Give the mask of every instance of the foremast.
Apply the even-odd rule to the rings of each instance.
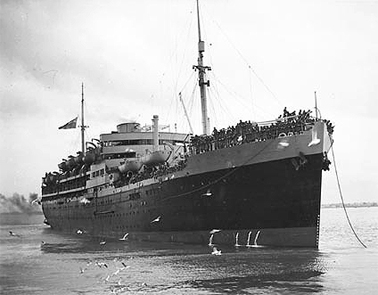
[[[199,8],[199,4],[198,0],[197,1],[197,9],[198,31],[198,35],[199,39],[198,44],[198,64],[193,66],[194,69],[198,70],[198,76],[200,91],[201,100],[202,122],[203,134],[210,135],[210,127],[209,120],[207,112],[207,107],[206,86],[210,87],[210,81],[206,79],[206,70],[211,70],[210,66],[203,66],[203,53],[205,50],[205,42],[201,38],[200,21]]]
[[[84,155],[85,151],[85,138],[84,140],[85,128],[88,126],[85,126],[84,121],[84,85],[82,82],[82,92],[81,109],[81,150]]]

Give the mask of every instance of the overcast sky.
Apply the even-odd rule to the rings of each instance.
[[[117,124],[131,120],[150,125],[153,114],[159,115],[161,124],[170,124],[172,131],[188,132],[189,127],[177,94],[181,92],[195,132],[201,132],[199,99],[192,67],[197,61],[196,0],[80,1],[0,1],[0,193],[8,196],[16,192],[26,195],[35,192],[40,194],[41,177],[47,172],[57,170],[57,163],[80,149],[80,130],[58,130],[58,128],[80,114],[81,82],[85,84],[85,109],[88,140],[116,129]],[[208,74],[211,84],[209,91],[209,113],[212,127],[220,128],[235,124],[240,120],[262,121],[276,118],[286,105],[289,110],[310,109],[314,107],[314,91],[317,91],[318,105],[322,115],[335,123],[335,154],[345,202],[378,201],[378,161],[376,155],[378,136],[376,132],[378,102],[378,1],[320,1],[302,1],[201,0],[202,36],[206,43],[205,64],[213,68]],[[340,202],[333,164],[332,171],[323,174],[323,203]]]

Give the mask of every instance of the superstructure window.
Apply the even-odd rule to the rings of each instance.
[[[105,159],[116,159],[131,158],[135,158],[136,156],[136,152],[131,152],[133,153],[119,153],[109,154],[105,154]]]
[[[135,139],[133,140],[128,140],[112,141],[106,142],[105,146],[119,146],[136,145],[151,145],[153,144],[153,140],[151,139]]]

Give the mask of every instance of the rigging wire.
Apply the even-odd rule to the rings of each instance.
[[[224,101],[222,101],[221,97],[218,92],[216,92],[214,88],[211,88],[208,90],[212,92],[210,93],[216,93],[218,99],[214,101],[217,102],[219,106],[219,109],[221,109],[225,115],[227,117],[233,118],[232,119],[234,122],[235,120],[235,119],[233,115],[229,110],[229,109],[224,107],[225,104]],[[213,110],[214,114],[214,117],[216,117],[215,109]],[[216,94],[212,95],[215,96],[215,95]],[[218,127],[220,127],[219,125]]]
[[[234,44],[228,36],[222,29],[218,23],[213,18],[213,21],[225,37],[230,44],[238,54],[240,57],[248,67],[249,71],[251,71],[266,89],[278,103],[282,106],[284,105],[281,102],[274,93],[267,85],[264,81],[257,73],[252,67],[248,61],[240,51]]]
[[[248,70],[249,80],[248,78],[249,82],[249,86],[250,96],[252,107],[251,105],[252,109],[252,115],[255,119],[256,118],[255,109],[253,102],[253,95],[252,78],[251,71]]]
[[[186,90],[189,83],[189,82],[193,81],[193,77],[195,73],[193,70],[191,74],[189,77],[181,88],[178,92],[174,94],[174,98],[176,108],[175,115],[175,120],[181,124],[185,125],[186,124],[186,120],[182,119],[186,116],[178,115],[178,114],[182,113],[182,106],[178,101],[177,96],[178,98],[178,93],[180,93],[184,94]],[[194,85],[194,89],[196,86],[197,85]],[[196,80],[194,83],[196,84]],[[192,90],[195,91],[195,90],[196,89]],[[176,88],[177,84],[175,87]],[[193,97],[193,94],[192,95]],[[184,96],[185,98],[185,95]]]
[[[368,248],[367,247],[361,240],[358,236],[356,232],[353,227],[346,209],[342,193],[341,188],[340,182],[336,165],[336,161],[334,153],[333,144],[331,147],[332,155],[334,163],[335,172],[338,186],[340,196],[342,203],[343,208],[349,225],[352,231],[356,238],[359,242],[364,248]]]
[[[214,127],[218,125],[219,123],[217,116],[217,112],[215,111],[215,107],[214,102],[219,101],[215,99],[209,99],[208,101],[212,114],[213,112],[212,120],[214,121],[210,121],[209,126],[210,126],[210,132],[212,131]],[[216,97],[216,92],[212,91],[211,87],[206,89],[207,93],[207,97],[211,97],[211,93],[215,93],[214,94],[212,97]],[[213,128],[211,128],[212,125]]]
[[[173,91],[170,95],[172,98],[170,101],[169,107],[164,109],[167,117],[170,117],[170,114],[172,114],[173,103],[176,102],[176,109],[178,108],[177,103],[176,97],[178,92],[177,90],[179,81],[182,75],[184,62],[187,55],[189,46],[188,45],[189,40],[188,36],[190,35],[192,28],[193,19],[190,11],[184,25],[181,29],[179,34],[176,36],[173,49],[169,55],[168,61],[166,69],[172,69],[170,72],[175,74],[172,77],[167,74],[166,70],[162,72],[161,77],[159,81],[160,92],[159,93],[159,98],[162,99],[163,94],[163,90],[168,92]],[[171,77],[173,88],[165,89],[167,87],[163,88]],[[179,48],[184,43],[182,54],[179,54],[180,51]],[[185,42],[181,42],[182,38]],[[174,67],[173,65],[177,65]],[[172,25],[168,24],[170,26]]]
[[[212,76],[217,83],[218,83],[222,86],[224,90],[232,96],[238,99],[239,103],[248,108],[250,108],[250,106],[245,104],[245,99],[242,98],[244,97],[236,92],[237,91],[231,90],[221,81],[219,79],[215,74],[216,73],[212,72]],[[269,114],[270,116],[274,116],[274,114],[263,109],[257,105],[255,105],[252,101],[252,105],[255,108],[251,110],[254,111],[254,109],[259,109],[261,112],[262,113]]]
[[[191,93],[189,97],[189,100],[187,104],[186,105],[187,111],[190,117],[192,117],[193,110],[195,99],[195,94],[197,87],[197,81],[194,80],[193,83],[194,81],[192,88],[193,86]],[[197,129],[195,128],[197,127],[193,126],[194,129]],[[184,97],[183,100],[185,97],[184,95]],[[189,129],[189,126],[188,127]]]
[[[183,93],[184,90],[189,82],[190,81],[191,81],[195,73],[193,70],[192,73],[185,83],[183,87],[182,87],[180,91],[178,91],[179,94],[179,92]]]
[[[183,54],[182,55],[181,62],[179,65],[179,70],[177,74],[177,77],[174,82],[175,82],[175,90],[177,93],[177,88],[179,79],[181,76],[183,69],[185,58],[188,53],[188,51],[189,45],[188,47],[189,39],[190,39],[189,36],[191,32],[192,26],[193,18],[190,18],[190,21],[189,26],[187,30],[186,38],[186,42],[184,47],[185,49]],[[178,57],[178,55],[176,52],[176,57]],[[177,47],[176,50],[178,53]]]

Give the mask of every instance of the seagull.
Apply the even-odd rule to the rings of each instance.
[[[221,255],[221,250],[218,250],[217,247],[214,246],[213,248],[213,252],[210,254],[215,255],[219,255],[217,256]]]
[[[151,223],[159,222],[161,218],[161,216],[158,216],[158,217],[151,221]]]
[[[75,232],[78,234],[83,234],[83,231],[79,229]]]
[[[100,241],[100,245],[105,245],[106,243],[105,239],[104,241]]]
[[[104,266],[106,268],[108,268],[107,264],[102,262],[97,262],[96,260],[95,264],[99,267],[102,268]]]
[[[130,266],[127,266],[120,268],[117,270],[122,271],[126,269],[131,267]]]
[[[203,194],[201,194],[203,195],[201,196],[208,197],[212,196],[212,192],[209,190],[207,190],[207,192]]]
[[[117,275],[120,271],[122,269],[118,269],[111,275],[113,276]]]
[[[222,230],[218,229],[214,229],[210,231],[210,234],[214,234],[219,232]]]
[[[118,240],[123,241],[124,241],[128,239],[128,237],[129,233],[127,233],[120,239]]]
[[[18,234],[13,233],[15,232],[10,231],[9,230],[9,235],[11,236],[18,237],[22,237]]]

